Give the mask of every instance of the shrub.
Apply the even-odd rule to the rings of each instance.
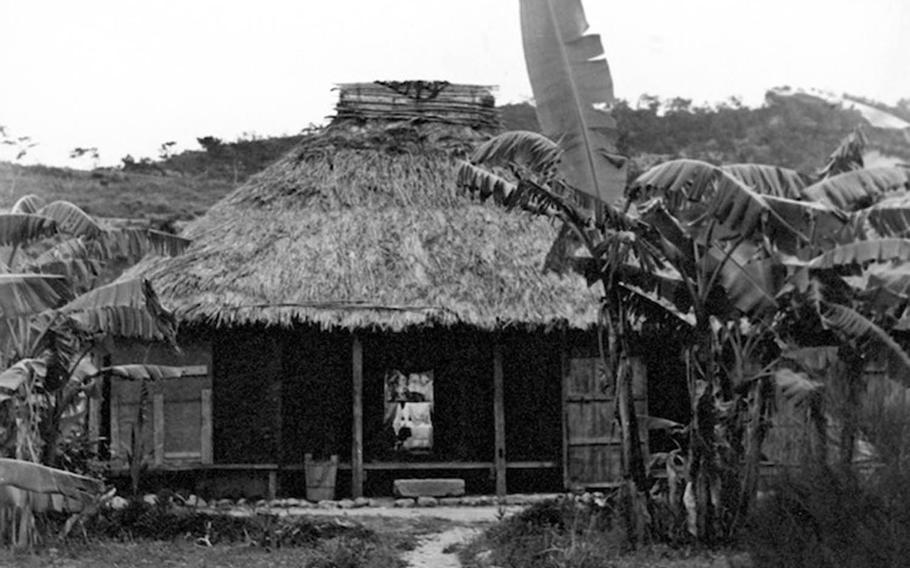
[[[609,565],[623,549],[624,539],[613,523],[610,508],[592,503],[586,504],[568,499],[557,499],[535,504],[491,527],[477,540],[460,552],[464,566],[471,566],[477,554],[485,550],[490,550],[489,563],[496,566],[530,568],[560,566],[571,566],[580,568]]]
[[[118,510],[107,509],[86,524],[87,533],[93,537],[104,539],[127,540],[136,539],[169,540],[184,538],[207,544],[230,543],[245,543],[268,548],[301,546],[314,547],[332,539],[343,538],[359,542],[362,546],[375,545],[379,539],[374,532],[358,524],[342,523],[332,519],[319,520],[303,517],[278,517],[274,515],[255,515],[243,517],[176,508],[166,504],[151,505],[141,501],[131,501],[125,508]]]
[[[907,486],[910,477],[892,469],[885,469],[864,480],[852,473],[830,468],[807,468],[800,473],[781,477],[772,484],[770,496],[757,505],[746,527],[744,540],[757,566],[852,567],[869,567],[905,566],[910,553],[910,492]]]

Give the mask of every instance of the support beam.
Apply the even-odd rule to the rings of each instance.
[[[494,402],[494,442],[495,448],[494,461],[496,492],[497,496],[505,496],[507,491],[506,484],[506,455],[505,432],[504,395],[503,362],[502,347],[498,339],[493,345],[493,355],[494,371],[493,375],[494,389],[493,394]]]
[[[363,416],[363,375],[362,344],[358,337],[354,335],[352,343],[352,369],[353,403],[352,448],[351,462],[352,478],[351,485],[353,498],[363,497],[364,470],[363,463],[363,432],[362,428]]]

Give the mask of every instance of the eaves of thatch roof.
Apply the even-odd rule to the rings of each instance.
[[[207,214],[190,224],[184,234],[195,241],[181,257],[148,260],[131,272],[151,278],[156,290],[183,321],[226,326],[251,324],[284,325],[306,322],[326,328],[375,328],[397,330],[415,326],[465,324],[491,330],[504,327],[589,328],[597,318],[597,296],[580,277],[545,274],[541,266],[557,231],[545,220],[475,202],[456,191],[455,161],[490,133],[463,124],[420,121],[336,120],[332,125],[304,140],[298,147],[214,206]]]

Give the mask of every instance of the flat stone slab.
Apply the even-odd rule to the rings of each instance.
[[[465,483],[463,479],[453,479],[441,478],[439,479],[396,479],[393,483],[393,488],[395,495],[403,497],[457,497],[465,494]]]

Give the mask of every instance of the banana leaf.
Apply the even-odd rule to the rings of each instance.
[[[522,35],[526,62],[540,124],[545,135],[558,142],[563,151],[560,169],[567,182],[584,196],[611,205],[618,204],[622,197],[626,181],[627,158],[616,154],[617,125],[610,113],[603,108],[613,102],[613,84],[599,35],[586,34],[588,26],[580,0],[521,0],[520,5]]]

